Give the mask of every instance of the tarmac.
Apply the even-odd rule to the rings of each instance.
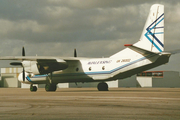
[[[39,88],[37,92],[32,92],[28,89],[16,88],[0,88],[0,120],[48,120],[111,120],[159,120],[180,120],[180,88],[110,88],[109,91],[98,91],[97,88],[58,88],[56,92],[46,92],[44,88]]]

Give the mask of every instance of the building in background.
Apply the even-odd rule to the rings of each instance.
[[[172,87],[172,88],[176,87],[180,87],[180,81],[179,72],[173,71],[147,71],[137,74],[137,81],[139,85],[139,87]]]
[[[19,82],[17,78],[18,78],[19,73],[23,72],[22,71],[22,68],[1,68],[1,76],[0,87],[21,87],[21,82]]]
[[[143,72],[125,79],[107,82],[109,88],[128,87],[169,87],[180,87],[180,81],[179,72],[171,71],[146,71],[144,72]],[[22,68],[1,68],[1,74],[0,87],[14,87],[25,88],[29,88],[30,86],[30,84],[24,84],[18,81],[18,74],[22,72]],[[84,87],[88,88],[97,87],[98,82],[94,82],[92,83],[60,83],[58,84],[58,88],[75,88],[80,87],[78,88]],[[45,84],[38,84],[40,85],[35,85],[40,88],[44,88],[45,86]]]

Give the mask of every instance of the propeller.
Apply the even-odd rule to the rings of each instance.
[[[25,70],[22,64],[23,70],[23,81],[25,81]],[[23,46],[22,51],[22,56],[25,56],[25,48]]]
[[[25,50],[23,46],[22,51],[22,56],[25,56]]]
[[[17,66],[22,66],[22,63],[20,62],[11,62],[10,65]]]
[[[25,81],[25,71],[23,66],[23,81]]]
[[[75,48],[74,51],[74,57],[77,57],[77,53]]]
[[[22,62],[11,62],[10,65],[17,66],[22,66],[23,68],[22,74],[23,80],[24,82],[25,80],[25,70],[23,66]],[[22,51],[22,56],[25,56],[25,48],[23,46]],[[23,62],[23,59],[22,60]]]
[[[11,62],[10,65],[17,66],[22,66],[22,63],[20,62]],[[25,50],[23,46],[22,51],[22,56],[25,56]]]

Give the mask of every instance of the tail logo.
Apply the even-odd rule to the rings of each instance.
[[[158,44],[164,48],[164,44],[160,41],[156,35],[157,34],[164,34],[164,32],[159,32],[155,33],[157,32],[153,33],[152,30],[157,29],[163,29],[164,27],[165,26],[161,26],[157,27],[159,23],[161,23],[164,19],[164,13],[154,21],[150,26],[146,28],[147,32],[145,33],[145,37],[157,48],[159,52],[162,52],[161,48],[158,46]],[[151,35],[154,40],[151,39],[150,37]],[[154,41],[155,40],[158,42],[155,43]]]

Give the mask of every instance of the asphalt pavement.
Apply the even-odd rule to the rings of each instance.
[[[133,120],[180,120],[180,88],[110,88],[109,91],[97,91],[97,88],[58,88],[56,92],[46,92],[43,88],[39,88],[37,92],[30,92],[29,89],[13,88],[0,88],[0,120],[48,120],[111,120],[126,120],[124,119]]]

